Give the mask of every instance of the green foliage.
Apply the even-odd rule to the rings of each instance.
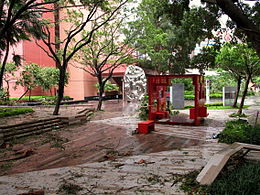
[[[31,113],[29,112],[33,112],[35,111],[31,108],[0,108],[0,118],[6,117],[8,116],[12,116],[20,114]]]
[[[193,82],[191,78],[173,78],[175,79],[171,79],[171,83],[173,84],[174,83],[184,83],[185,94],[194,94],[193,89],[194,91],[194,87]]]
[[[113,84],[109,81],[107,81],[104,87],[105,92],[115,91],[119,91],[119,87],[115,84]],[[97,84],[95,85],[98,90],[99,88],[99,83],[95,83]]]
[[[8,96],[7,92],[4,90],[0,88],[0,100],[6,100]]]
[[[59,69],[51,67],[40,67],[39,65],[35,64],[29,64],[31,65],[27,65],[23,66],[21,71],[20,72],[20,76],[16,83],[18,85],[20,85],[27,88],[27,89],[31,90],[38,86],[45,90],[49,90],[54,87],[58,86],[59,78]],[[69,83],[68,82],[69,75],[67,73],[65,79],[65,84]]]
[[[210,80],[210,96],[212,96],[212,94],[222,94],[223,90],[223,87],[230,86],[236,86],[236,80],[229,73],[229,72],[224,71],[220,69],[218,69],[217,72],[218,75],[214,75],[208,76],[205,77],[206,80]]]
[[[149,111],[148,104],[149,96],[144,96],[144,98],[141,103],[140,108],[138,110],[139,116],[138,114],[139,118],[139,119],[143,120],[145,120],[143,121],[148,120],[148,115]]]
[[[217,43],[218,40],[215,40],[216,43],[213,46],[209,46],[203,47],[200,53],[194,56],[193,57],[191,61],[191,67],[194,68],[198,69],[201,74],[205,73],[204,72],[204,70],[206,70],[210,68],[215,68],[216,64],[215,63],[215,59],[218,52],[220,48],[220,44]]]
[[[131,40],[131,46],[135,48],[139,53],[139,64],[143,67],[153,69],[160,73],[168,71],[177,74],[184,73],[190,62],[190,58],[189,56],[196,46],[196,44],[207,38],[212,38],[212,29],[219,25],[217,18],[217,10],[211,9],[212,6],[201,8],[189,8],[189,1],[184,0],[182,1],[174,1],[164,0],[160,1],[154,0],[142,0],[136,10],[132,11],[136,16],[134,21],[129,22],[124,31],[126,38]]]
[[[245,117],[243,118],[248,117],[246,114],[243,113],[239,114],[241,113],[233,113],[228,116],[230,117]]]
[[[4,51],[8,45],[7,42],[10,42],[11,45],[15,44],[21,40],[25,39],[26,40],[30,40],[30,35],[34,36],[35,38],[39,38],[39,34],[43,33],[41,32],[41,26],[44,25],[41,18],[41,8],[45,3],[43,4],[36,1],[3,1],[4,6],[0,6],[0,17],[1,15],[0,21],[1,25],[0,26],[0,50]],[[36,9],[39,12],[35,12]]]
[[[39,77],[40,71],[40,66],[39,66],[36,64],[32,64],[24,66],[22,71],[20,71],[20,78],[16,81],[16,85],[22,85],[20,86],[25,87],[29,90],[32,90],[34,88],[38,85],[38,81],[40,80],[40,75]]]
[[[220,134],[219,142],[221,142],[231,144],[235,142],[238,142],[247,143],[260,145],[260,126],[258,126],[254,127],[250,125],[242,120],[232,120],[234,121],[230,121],[226,122],[226,126],[225,128]]]

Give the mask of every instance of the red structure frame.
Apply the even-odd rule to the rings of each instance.
[[[200,125],[203,117],[207,117],[207,109],[204,105],[205,97],[205,86],[204,77],[200,75],[158,75],[154,76],[148,76],[148,85],[149,107],[149,120],[153,120],[157,123],[179,124],[190,125]],[[166,95],[167,87],[172,85],[171,80],[175,78],[191,78],[193,82],[194,88],[194,96],[195,94],[194,103],[194,107],[190,109],[190,116],[191,122],[172,122],[169,120],[159,121],[159,119],[165,118],[169,118],[169,111],[166,110],[167,104]]]

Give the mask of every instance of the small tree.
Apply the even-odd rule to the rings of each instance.
[[[55,87],[58,87],[59,81],[59,69],[52,67],[41,67],[40,71],[39,80],[37,82],[38,86],[39,86],[44,90],[50,90]],[[68,84],[69,74],[67,73],[65,77],[65,85]]]
[[[245,44],[234,44],[236,45],[225,44],[218,55],[216,59],[218,63],[224,69],[231,72],[237,79],[238,83],[237,84],[239,88],[241,84],[241,77],[245,78],[245,87],[242,96],[240,106],[238,112],[238,114],[242,114],[242,107],[243,109],[245,99],[247,94],[249,83],[253,77],[260,74],[260,60],[258,56],[255,51],[247,45]]]
[[[126,43],[120,42],[120,36],[119,27],[122,21],[122,20],[118,21],[115,17],[114,22],[105,24],[94,34],[92,38],[92,42],[87,45],[81,49],[78,55],[77,61],[83,65],[78,67],[81,68],[92,76],[97,78],[98,82],[99,96],[99,102],[96,110],[101,110],[104,90],[106,84],[113,74],[113,72],[116,68],[124,63],[128,63],[133,50],[129,49]],[[109,75],[106,77],[102,76],[105,72]]]
[[[23,87],[26,87],[26,91],[20,96],[19,101],[29,90],[29,99],[30,101],[31,91],[31,90],[38,86],[38,82],[40,79],[40,67],[36,64],[29,64],[31,65],[27,65],[23,66],[21,71],[20,72],[20,76],[16,82],[16,85],[19,85]]]
[[[27,88],[26,90],[19,99],[20,100],[28,91],[30,92],[36,87],[40,87],[44,90],[50,90],[54,87],[58,86],[59,80],[59,69],[52,67],[40,67],[39,65],[35,64],[29,64],[31,65],[26,65],[22,67],[21,68],[20,75],[16,83],[18,85],[20,85]],[[68,82],[68,74],[66,74],[65,80],[65,84],[69,83]],[[29,100],[30,96],[31,92],[29,95]]]
[[[242,80],[243,79],[245,75],[243,70],[244,68],[244,64],[240,64],[242,63],[238,61],[239,53],[237,53],[238,51],[234,46],[234,45],[230,43],[225,43],[220,50],[219,54],[216,57],[216,62],[218,65],[218,67],[230,73],[237,83],[237,91],[233,107],[237,107],[237,102],[240,91]]]

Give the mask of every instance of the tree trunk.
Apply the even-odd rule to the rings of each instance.
[[[22,98],[23,96],[24,98],[24,96],[29,90],[28,88],[22,95],[21,97],[20,95],[20,98],[18,100],[19,102]]]
[[[244,105],[244,103],[247,93],[249,84],[251,77],[251,75],[248,75],[247,79],[246,77],[245,89],[244,89],[241,101],[238,112],[236,113],[241,114],[242,114],[242,110]]]
[[[99,93],[99,97],[97,109],[99,112],[102,108],[103,97],[104,89],[100,89],[102,88],[100,86]]]
[[[103,96],[105,83],[102,82],[102,76],[98,76],[99,88],[99,99],[97,109],[99,112],[102,108]]]
[[[63,65],[62,67],[61,65],[59,79],[58,94],[56,103],[55,108],[53,114],[53,115],[57,115],[59,114],[60,104],[63,98],[64,93],[65,79],[66,72],[66,68],[64,67],[67,67]]]
[[[3,86],[3,79],[5,68],[7,61],[7,60],[9,53],[9,48],[10,44],[8,40],[7,43],[5,56],[3,60],[0,74],[0,90]]]
[[[54,10],[55,8],[54,15],[54,24],[55,40],[55,50],[57,53],[60,49],[60,19],[59,6],[58,2],[54,2]],[[56,60],[56,68],[60,67],[59,66],[59,64]]]
[[[10,91],[9,93],[10,89],[10,86],[9,81],[6,81],[7,87],[6,89],[7,93],[7,98],[6,98],[9,102],[10,96]]]
[[[233,106],[235,108],[237,108],[237,104],[238,98],[240,91],[241,86],[240,88],[242,78],[241,77],[240,75],[237,79],[237,90],[235,91],[237,91]]]

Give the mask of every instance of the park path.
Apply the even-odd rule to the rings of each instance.
[[[217,139],[212,139],[212,134],[221,131],[224,127],[224,123],[228,117],[234,110],[209,110],[209,116],[203,126],[194,127],[188,126],[184,126],[156,125],[155,132],[147,135],[131,135],[130,133],[136,126],[138,122],[134,115],[126,115],[119,112],[115,109],[113,113],[104,112],[94,118],[88,125],[93,127],[96,131],[91,132],[83,127],[77,127],[82,129],[82,139],[73,141],[84,143],[92,136],[99,134],[100,140],[96,143],[101,144],[105,147],[109,146],[106,140],[110,140],[115,150],[111,150],[111,153],[126,151],[131,147],[132,155],[119,158],[109,158],[105,161],[79,164],[71,166],[22,173],[5,176],[0,176],[0,194],[12,195],[26,192],[34,190],[44,190],[46,194],[61,194],[65,187],[74,184],[81,189],[77,194],[120,194],[124,195],[139,194],[184,194],[179,188],[179,183],[175,184],[176,174],[184,174],[194,170],[200,170],[215,153],[228,145],[217,143]],[[250,114],[254,113],[260,107],[252,107],[244,111]],[[97,158],[100,154],[94,152],[92,156],[86,155],[85,158]],[[120,139],[112,139],[120,134]],[[113,128],[115,134],[110,134]]]

